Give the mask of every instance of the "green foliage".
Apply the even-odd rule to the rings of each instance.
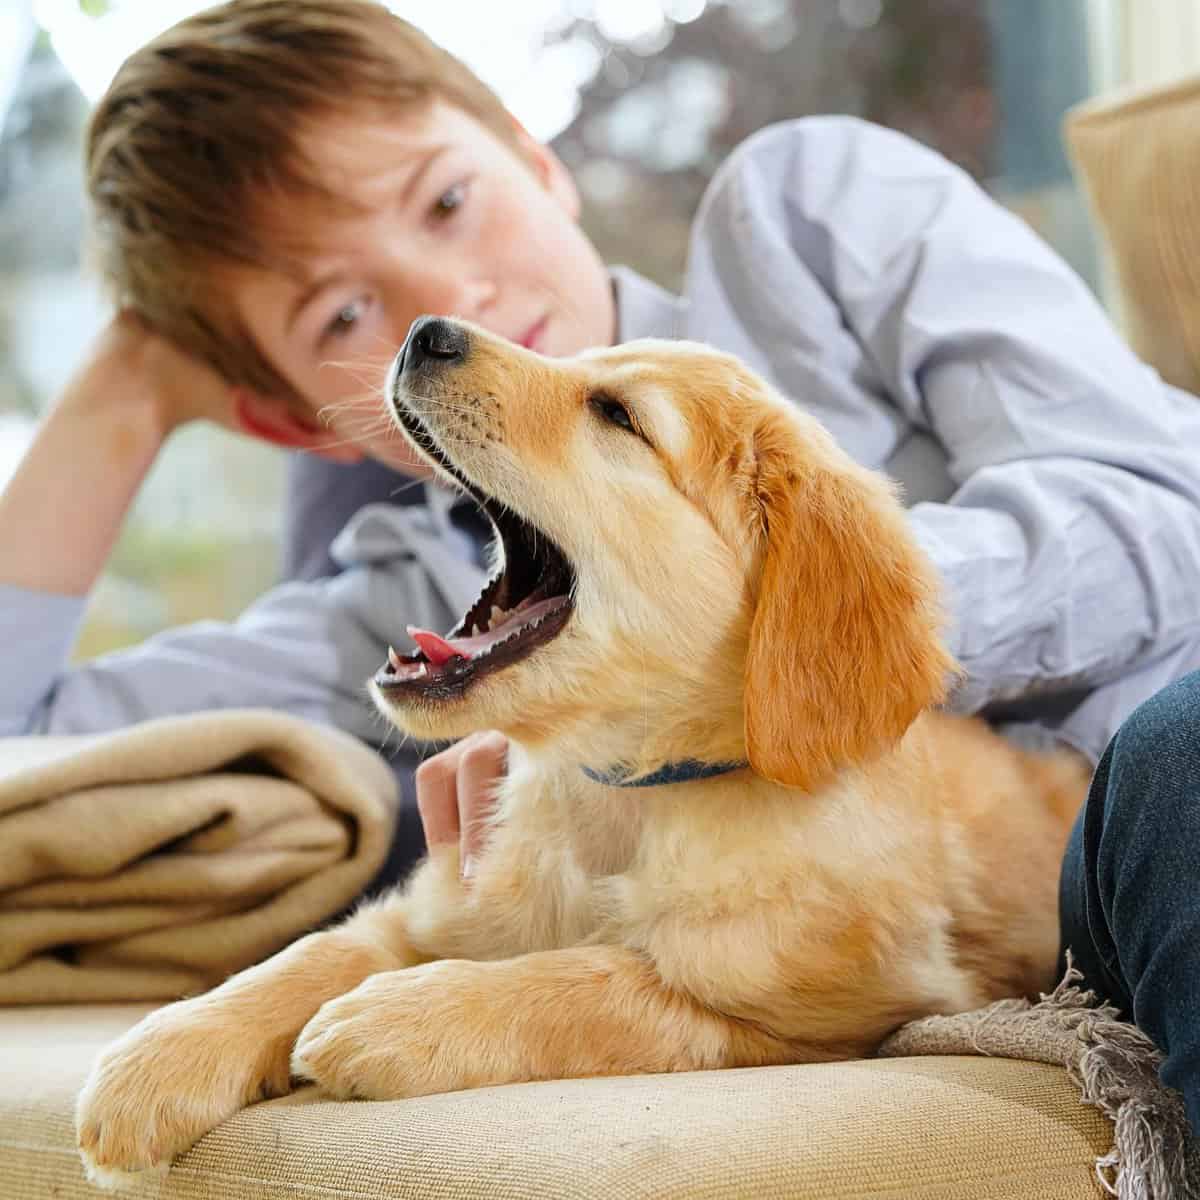
[[[169,531],[161,527],[136,521],[127,526],[108,565],[107,575],[133,587],[132,593],[106,593],[102,587],[91,604],[72,659],[76,662],[139,642],[161,629],[206,619],[231,620],[277,582],[277,549],[271,536],[237,536],[231,532],[211,529]]]
[[[145,527],[135,523],[127,527],[110,561],[110,569],[127,578],[148,584],[166,577],[186,572],[201,572],[220,567],[230,550],[231,537],[214,532],[196,532],[183,535],[156,527]]]

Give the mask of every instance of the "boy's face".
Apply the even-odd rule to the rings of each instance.
[[[230,300],[263,353],[320,417],[327,441],[354,444],[377,459],[411,471],[410,453],[385,420],[380,391],[388,366],[413,320],[423,313],[460,316],[547,355],[564,356],[615,340],[615,307],[607,270],[578,224],[578,196],[568,173],[549,150],[527,138],[530,164],[463,111],[441,102],[399,118],[327,116],[313,122],[299,143],[327,188],[360,204],[362,211],[336,212],[317,198],[300,197],[258,215],[264,234],[301,246],[302,277],[249,268],[230,273]]]

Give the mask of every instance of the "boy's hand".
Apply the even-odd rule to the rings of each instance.
[[[415,776],[418,807],[428,846],[459,844],[462,877],[469,880],[482,844],[485,820],[495,807],[497,786],[506,772],[508,741],[500,732],[490,731],[470,735],[449,748],[425,760],[419,767]]]
[[[194,419],[208,419],[230,429],[239,429],[235,417],[235,391],[214,368],[187,353],[150,328],[136,313],[126,310],[118,314],[98,336],[75,379],[88,394],[109,395],[126,403],[143,403],[149,406],[164,439],[176,428]]]

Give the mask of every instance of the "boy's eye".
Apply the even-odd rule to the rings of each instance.
[[[460,182],[453,185],[440,195],[434,204],[432,211],[433,217],[438,220],[445,220],[454,214],[465,201],[467,189],[467,182]]]
[[[326,328],[325,335],[334,337],[343,336],[350,332],[362,317],[367,302],[362,297],[348,303],[340,309]]]

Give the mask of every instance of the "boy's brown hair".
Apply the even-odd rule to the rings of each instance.
[[[296,402],[294,390],[271,366],[219,294],[218,267],[234,264],[285,267],[280,245],[263,236],[261,197],[318,194],[336,204],[348,201],[328,194],[306,168],[295,141],[304,119],[367,103],[396,114],[423,108],[437,98],[455,104],[520,153],[515,124],[495,94],[464,65],[375,0],[232,0],[181,22],[133,54],[121,68],[91,117],[86,146],[87,185],[91,208],[90,251],[116,303],[135,309],[154,329],[218,369],[231,382]]]

